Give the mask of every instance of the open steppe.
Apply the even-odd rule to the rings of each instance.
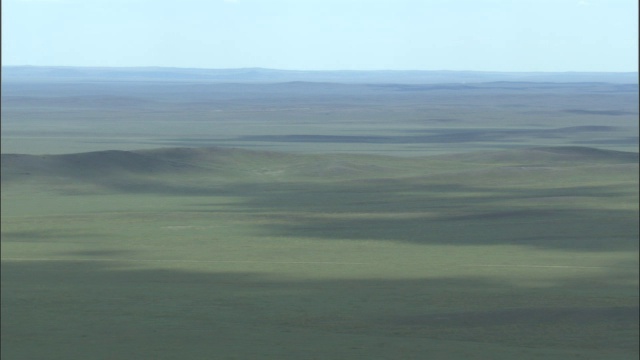
[[[181,77],[147,78],[145,72],[110,81],[106,77],[62,78],[49,79],[13,77],[4,69],[2,88],[2,153],[57,154],[104,150],[137,150],[142,148],[219,146],[308,153],[371,153],[406,156],[544,146],[582,146],[638,152],[638,96],[637,75],[610,79],[633,81],[635,83],[601,82],[607,77],[575,77],[572,82],[551,82],[553,73],[542,77],[544,82],[522,81],[526,76],[517,77],[515,81],[494,81],[510,77],[480,73],[449,75],[444,79],[452,82],[412,84],[391,82],[386,83],[354,82],[316,82],[302,81],[266,82],[262,76],[246,77],[225,77],[215,82],[185,80]],[[423,78],[441,79],[442,74],[426,72]],[[569,74],[554,74],[558,79],[573,78]],[[406,81],[408,77],[397,77],[396,81]]]
[[[464,84],[207,83],[173,82],[33,82],[3,83],[2,182],[2,357],[9,359],[508,359],[635,359],[638,355],[638,218],[637,85],[606,83],[528,83],[500,82]]]

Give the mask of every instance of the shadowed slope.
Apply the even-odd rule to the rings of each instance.
[[[106,151],[59,155],[47,155],[41,156],[17,154],[2,154],[2,180],[16,180],[27,177],[46,177],[51,176],[71,178],[93,179],[103,176],[119,176],[129,174],[144,174],[171,173],[198,170],[196,166],[142,154],[134,151]]]
[[[132,151],[105,151],[58,155],[44,155],[2,154],[2,182],[9,182],[27,179],[54,177],[92,181],[108,177],[153,176],[154,180],[166,176],[186,176],[192,174],[205,174],[212,177],[237,178],[248,181],[259,180],[274,180],[305,179],[310,180],[368,178],[396,178],[405,177],[482,171],[479,175],[493,168],[499,172],[510,171],[512,166],[524,166],[530,170],[545,170],[541,168],[594,165],[638,164],[638,154],[634,153],[582,147],[548,147],[501,151],[468,153],[409,158],[369,155],[326,154],[322,155],[305,155],[288,153],[212,147],[208,148],[172,148]]]
[[[525,164],[558,165],[606,163],[612,164],[637,163],[639,159],[639,153],[599,149],[590,147],[572,146],[564,146],[562,147],[539,147],[507,151],[498,151],[467,153],[439,156],[443,159],[456,160],[467,162],[496,163],[514,163]]]

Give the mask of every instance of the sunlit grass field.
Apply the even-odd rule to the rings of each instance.
[[[52,97],[49,88],[31,85],[3,90],[2,175],[2,357],[8,359],[633,359],[638,357],[638,212],[637,93],[601,84],[496,90],[499,84],[465,92],[370,86],[292,83],[275,85],[187,85],[160,87],[147,84],[62,86]]]
[[[454,358],[631,358],[637,351],[638,206],[636,156],[629,153],[593,152],[585,148],[543,149],[413,158],[354,155],[303,155],[218,149],[128,152],[122,157],[94,153],[79,157],[35,157],[29,170],[3,158],[2,226],[3,282],[3,353],[9,358],[123,358],[145,356],[169,358],[423,358],[427,356]],[[121,162],[137,154],[201,166],[196,170],[171,171],[158,165],[142,172]],[[50,176],[49,161],[65,172]]]

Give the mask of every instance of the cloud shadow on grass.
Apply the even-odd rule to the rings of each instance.
[[[494,154],[481,154],[479,158],[463,157],[450,171],[428,163],[424,170],[416,171],[421,163],[412,163],[411,171],[418,176],[396,177],[390,164],[378,175],[378,167],[358,167],[359,163],[325,161],[318,163],[305,159],[304,166],[281,178],[256,173],[266,158],[251,158],[251,166],[220,176],[215,171],[195,174],[157,174],[108,176],[74,179],[78,183],[62,185],[62,191],[83,189],[137,195],[180,196],[200,198],[197,202],[181,204],[179,211],[203,213],[212,212],[234,213],[249,219],[259,219],[262,234],[268,236],[342,240],[379,240],[431,244],[487,245],[514,244],[553,249],[606,251],[638,250],[638,211],[629,199],[638,193],[632,186],[637,181],[634,154],[579,148],[559,148],[511,154],[505,160]],[[42,239],[66,235],[45,232],[7,234],[17,240]],[[209,198],[234,198],[233,203],[212,202],[209,210],[206,203]],[[471,163],[487,161],[494,165],[479,168]],[[333,177],[324,170],[338,168],[340,172]],[[531,166],[515,166],[524,157]],[[435,172],[430,175],[429,166],[434,166]]]
[[[477,245],[513,244],[561,250],[605,251],[638,250],[638,212],[632,208],[615,208],[617,203],[629,204],[629,185],[581,185],[540,188],[532,187],[504,187],[458,183],[425,182],[418,179],[388,179],[323,182],[289,182],[220,184],[202,188],[176,184],[125,184],[104,183],[105,187],[119,192],[202,197],[183,208],[182,212],[236,214],[259,220],[262,231],[265,236],[308,238],[332,240],[380,240],[406,242],[422,244]],[[209,203],[205,200],[210,196],[223,196],[238,199],[220,208],[220,202]]]
[[[82,230],[56,229],[45,229],[41,230],[9,231],[2,231],[1,242],[19,242],[23,243],[28,242],[32,243],[43,242],[85,242],[89,239],[102,239],[107,237],[107,235],[99,233],[80,231]]]
[[[254,135],[237,137],[232,141],[267,142],[332,143],[349,143],[396,144],[455,143],[520,141],[524,138],[530,138],[531,142],[537,139],[542,139],[546,140],[552,138],[565,139],[568,144],[574,137],[578,137],[577,141],[586,134],[597,144],[598,140],[592,138],[597,135],[613,134],[618,128],[610,126],[575,126],[552,129],[488,129],[484,128],[472,129],[467,128],[463,129],[433,129],[425,130],[421,129],[411,130],[412,135],[389,135],[385,136],[371,135],[320,135],[294,134],[272,135]]]
[[[245,357],[272,352],[272,358],[284,358],[298,347],[327,358],[338,356],[334,347],[362,345],[363,337],[372,336],[371,342],[386,339],[390,356],[400,350],[420,354],[434,343],[423,344],[425,340],[466,341],[532,348],[637,352],[638,306],[631,300],[619,295],[619,305],[611,306],[609,291],[617,294],[634,293],[629,276],[615,271],[587,278],[561,279],[543,288],[530,288],[480,277],[450,277],[415,279],[368,279],[291,280],[249,272],[200,272],[170,269],[132,269],[127,262],[115,263],[84,261],[33,262],[2,261],[3,356],[16,356],[45,350],[49,358],[75,358],[82,355],[124,357],[154,353],[158,359],[185,358],[195,348],[198,354],[213,353]],[[377,348],[360,346],[351,354],[370,358],[380,354]],[[306,334],[308,343],[291,342],[295,334]],[[457,358],[469,358],[457,353],[455,342],[449,352]],[[360,336],[337,344],[335,337]],[[413,339],[409,348],[397,341]],[[594,290],[594,284],[605,285]]]
[[[334,240],[378,240],[430,244],[459,245],[488,245],[513,244],[561,250],[604,251],[638,251],[638,211],[631,209],[608,209],[588,204],[602,201],[615,204],[614,198],[627,202],[625,188],[614,186],[583,186],[533,189],[511,188],[494,188],[456,184],[443,184],[434,186],[398,183],[394,185],[367,185],[357,188],[352,185],[314,185],[307,189],[302,185],[288,187],[267,189],[262,191],[242,190],[240,186],[230,192],[237,195],[244,194],[244,202],[231,206],[229,210],[259,218],[265,235]],[[206,206],[199,204],[192,211],[206,212]]]
[[[517,210],[478,214],[432,217],[390,218],[386,219],[377,217],[354,219],[337,217],[332,219],[295,217],[287,223],[276,223],[267,226],[265,233],[271,236],[285,236],[340,240],[348,239],[357,240],[379,240],[408,242],[422,244],[463,245],[524,245],[534,247],[564,250],[599,251],[634,251],[638,249],[637,234],[638,222],[632,217],[637,216],[637,212],[620,210],[612,211],[579,210],[557,211],[528,211]]]

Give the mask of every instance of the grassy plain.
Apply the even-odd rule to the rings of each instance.
[[[312,83],[300,82],[265,84],[186,83],[130,81],[126,82],[42,83],[36,82],[2,83],[2,153],[47,154],[119,149],[124,150],[184,146],[221,146],[286,151],[325,153],[350,152],[407,155],[418,155],[539,146],[589,146],[615,150],[638,151],[638,90],[636,84],[578,83],[524,83],[430,84],[423,85]]]
[[[103,85],[56,87],[57,100],[41,85],[15,86],[3,101],[2,208],[2,357],[9,359],[151,358],[158,359],[515,359],[630,359],[638,356],[638,190],[637,109],[628,90],[613,91],[605,84],[518,90],[463,90],[401,90],[379,86],[292,83],[253,85],[190,85],[151,87],[147,84]]]

